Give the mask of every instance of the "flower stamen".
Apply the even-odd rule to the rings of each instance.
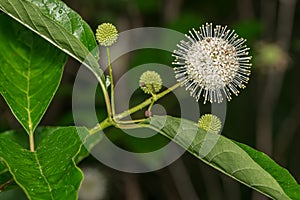
[[[222,103],[224,95],[228,99],[226,100],[231,101],[231,93],[238,95],[239,91],[238,88],[244,88],[249,79],[251,64],[248,62],[252,59],[248,54],[250,49],[245,44],[246,40],[238,37],[234,30],[227,30],[227,27],[222,27],[218,24],[214,29],[212,25],[207,23],[206,26],[202,25],[198,31],[195,30],[189,31],[189,35],[186,35],[187,41],[182,41],[177,45],[178,49],[174,51],[175,61],[172,63],[179,66],[175,68],[175,76],[178,82],[181,82],[191,94],[198,101],[203,94],[204,98],[204,104],[206,101]]]

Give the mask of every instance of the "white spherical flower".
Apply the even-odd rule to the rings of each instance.
[[[238,88],[244,88],[249,79],[251,65],[250,61],[252,56],[248,56],[249,50],[245,44],[246,39],[238,38],[238,35],[234,33],[234,30],[227,30],[227,26],[223,27],[218,25],[213,28],[212,24],[207,24],[201,26],[199,31],[194,30],[189,32],[189,35],[186,35],[188,41],[182,41],[177,45],[178,49],[174,51],[173,55],[175,58],[174,64],[179,66],[174,68],[177,81],[182,83],[191,94],[198,101],[202,94],[204,97],[204,104],[206,101],[222,103],[224,95],[230,102],[231,98],[231,93],[238,95],[239,91]]]

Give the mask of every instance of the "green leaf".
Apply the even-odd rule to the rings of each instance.
[[[12,141],[16,143],[26,149],[29,149],[29,140],[28,135],[24,134],[24,130],[9,130],[11,131],[6,131],[2,133],[0,133],[0,140],[4,139],[7,140]],[[79,153],[76,155],[75,162],[77,164],[89,155],[89,150],[102,139],[102,134],[94,134],[91,136],[87,137],[87,138],[84,143],[84,147],[81,148]],[[13,183],[15,182],[7,182],[9,181],[13,178],[9,171],[4,162],[0,162],[0,185],[5,184],[3,189],[5,190],[14,189],[15,184]],[[63,128],[61,127],[38,127],[35,132],[35,145],[39,145],[43,139],[56,132],[57,130]]]
[[[300,199],[300,187],[297,182],[291,175],[287,170],[281,167],[269,157],[265,154],[254,149],[244,144],[234,141],[232,141],[236,144],[246,152],[248,153],[248,155],[266,171],[273,177],[274,177],[282,188],[291,199]]]
[[[94,35],[88,24],[75,12],[59,0],[0,0],[0,10],[9,15],[19,22],[38,34],[45,39],[80,62],[85,64],[96,76],[101,83],[104,89],[105,87],[102,75],[103,74],[98,63],[99,55]]]
[[[80,151],[83,144],[82,142],[89,134],[86,128],[66,127],[64,128],[58,128],[50,134],[45,137],[38,146],[36,152],[31,152],[21,146],[8,138],[1,138],[0,143],[0,157],[5,163],[17,184],[21,187],[29,199],[35,200],[38,199],[69,199],[67,200],[77,199],[78,190],[83,178],[83,175],[75,163],[74,160],[77,155]]]
[[[17,130],[10,130],[0,133],[0,140],[5,139],[9,139],[26,149],[29,149],[29,139],[28,135],[24,134],[24,130],[23,129],[19,129]],[[37,145],[39,145],[44,138],[52,134],[58,129],[63,128],[61,127],[44,127],[40,126],[36,129],[34,137],[35,143]]]
[[[83,160],[84,158],[88,157],[90,153],[89,153],[94,146],[100,142],[103,137],[103,134],[99,133],[95,133],[97,134],[89,135],[84,141],[84,145],[81,149],[79,153],[77,155],[75,159],[75,163],[77,163],[77,164]]]
[[[13,142],[18,144],[24,148],[29,149],[29,140],[28,135],[24,134],[24,129],[20,130],[11,130],[0,133],[0,140],[4,139],[6,140],[13,141]],[[0,186],[4,187],[0,189],[5,190],[15,189],[15,182],[10,180],[13,178],[9,171],[4,162],[0,161]],[[38,127],[35,132],[35,144],[38,145],[43,138],[51,134],[59,128],[57,127]]]
[[[188,120],[176,118],[168,116],[155,116],[151,118],[151,127],[156,130],[162,128],[160,133],[173,140],[199,159],[216,169],[227,175],[273,199],[294,199],[292,200],[300,199],[300,186],[287,170],[276,164],[273,160],[263,153],[243,144],[235,142],[221,135],[206,133],[204,130],[200,129],[196,123]],[[208,148],[210,150],[205,152]]]
[[[33,133],[48,107],[60,83],[63,71],[63,66],[66,61],[67,56],[61,51],[32,32],[10,18],[4,15],[0,15],[0,25],[6,28],[0,28],[0,92],[9,106],[15,116],[22,125],[28,134]]]

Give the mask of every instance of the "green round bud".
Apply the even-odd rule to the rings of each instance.
[[[210,114],[205,114],[204,116],[203,114],[199,120],[198,124],[200,128],[204,129],[206,132],[218,134],[220,131],[222,127],[222,123],[218,117],[214,115]]]
[[[109,23],[101,23],[103,24],[99,25],[96,31],[96,38],[99,44],[106,47],[110,46],[116,42],[118,36],[118,32],[115,26]]]
[[[160,76],[157,72],[153,71],[145,71],[140,77],[140,81],[139,81],[141,89],[146,93],[149,94],[154,94],[158,92],[159,92],[162,87],[162,80]]]

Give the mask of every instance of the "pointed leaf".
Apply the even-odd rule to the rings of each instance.
[[[88,131],[84,128],[67,127],[65,128],[58,128],[51,134],[45,137],[38,146],[36,152],[31,152],[25,149],[18,144],[11,140],[6,138],[1,138],[0,143],[0,157],[5,163],[16,182],[23,190],[26,194],[28,198],[33,200],[38,199],[69,199],[67,200],[77,199],[77,195],[79,187],[83,178],[81,171],[77,167],[74,161],[76,155],[80,152],[82,145],[82,140],[88,136]]]
[[[29,149],[29,139],[28,135],[24,134],[24,130],[9,130],[11,131],[6,131],[2,133],[0,133],[0,140],[3,140],[1,139],[12,141],[26,149]],[[76,155],[75,162],[75,163],[79,164],[78,163],[89,155],[89,150],[102,139],[102,134],[94,134],[91,136],[87,137],[84,143],[84,145],[80,150],[80,152]],[[13,189],[17,186],[16,185],[12,179],[13,178],[9,171],[4,162],[0,161],[0,186],[3,186],[3,188],[0,188],[1,193],[1,189],[6,191],[7,190]],[[63,128],[61,127],[38,127],[35,132],[35,145],[39,145],[44,138],[48,137],[59,129]]]
[[[155,130],[162,128],[160,133],[173,140],[199,159],[209,165],[225,174],[258,191],[273,199],[283,199],[281,200],[291,199],[295,200],[300,199],[300,186],[287,170],[276,164],[273,160],[263,153],[243,144],[235,142],[221,135],[207,133],[203,130],[198,128],[198,125],[194,122],[188,120],[176,118],[168,116],[155,116],[151,118],[151,125]],[[210,151],[203,154],[203,148],[207,147],[211,146]]]
[[[0,28],[0,92],[6,101],[15,116],[28,133],[32,133],[40,121],[53,97],[59,85],[63,71],[63,67],[66,61],[66,55],[58,49],[31,31],[27,29],[7,16],[3,15],[0,15],[0,25],[6,28]]]
[[[9,15],[19,22],[38,34],[80,62],[85,64],[97,77],[103,86],[105,86],[102,76],[102,71],[99,66],[98,61],[98,50],[94,35],[88,24],[75,12],[59,0],[0,0],[0,10]]]

